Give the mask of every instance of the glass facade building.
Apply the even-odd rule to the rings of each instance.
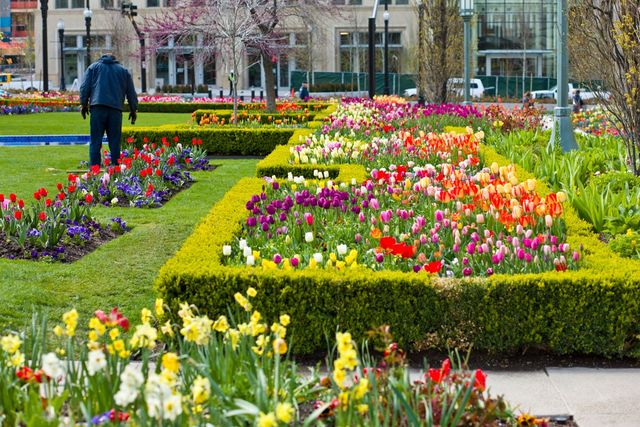
[[[477,45],[477,56],[476,75],[500,76],[555,77],[555,46],[556,0],[475,0],[477,23],[476,29]]]

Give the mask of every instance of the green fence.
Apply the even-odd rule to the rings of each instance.
[[[356,91],[369,92],[368,73],[336,72],[322,72],[318,71],[310,72],[296,70],[291,72],[291,85],[297,90],[304,81],[310,81],[310,92],[351,92]],[[390,93],[395,94],[402,94],[405,89],[415,87],[415,76],[411,74],[407,74],[389,73],[389,85]],[[379,94],[383,93],[384,87],[384,73],[376,73],[376,93]]]
[[[297,90],[304,81],[310,81],[310,92],[368,92],[368,73],[336,72],[309,72],[296,70],[291,72],[291,85]],[[485,88],[485,96],[499,96],[503,98],[522,98],[525,91],[547,90],[556,85],[557,79],[549,77],[525,77],[521,76],[477,76],[473,77],[481,80]],[[389,73],[390,94],[402,95],[405,89],[416,87],[416,74],[407,74]],[[384,73],[376,73],[376,94],[382,94],[384,87]],[[580,87],[591,88],[598,88],[602,82],[572,82]]]

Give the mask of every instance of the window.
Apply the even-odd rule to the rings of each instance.
[[[85,4],[84,0],[71,0],[71,8],[78,8],[83,9],[85,8]]]
[[[409,1],[407,0],[396,0],[395,4],[398,5],[405,5],[409,4]]]
[[[159,7],[160,5],[160,0],[147,0],[147,7]]]
[[[357,32],[341,31],[339,34],[339,49],[338,60],[341,72],[366,72],[368,65],[368,32]],[[403,52],[401,32],[389,32],[389,68],[390,72],[399,72],[399,68]],[[375,67],[378,72],[383,70],[382,50],[384,45],[384,32],[376,32],[374,38],[377,51]]]
[[[101,7],[104,9],[113,9],[114,7],[114,0],[101,0]]]
[[[55,8],[58,9],[64,9],[68,8],[68,0],[56,0],[55,4]]]

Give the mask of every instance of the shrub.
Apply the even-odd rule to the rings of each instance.
[[[163,138],[188,144],[194,140],[201,141],[201,147],[210,155],[225,155],[264,156],[270,153],[276,146],[286,144],[295,131],[291,129],[259,129],[227,128],[198,128],[174,126],[163,126],[159,127],[148,127],[124,128],[123,133],[123,143],[132,143],[139,147],[145,143],[161,145]]]

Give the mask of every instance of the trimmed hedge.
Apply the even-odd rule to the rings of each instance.
[[[183,127],[171,125],[156,127],[127,127],[123,129],[122,137],[123,145],[128,144],[131,139],[136,146],[142,146],[145,136],[149,143],[160,144],[164,136],[170,140],[177,136],[183,144],[190,144],[194,138],[202,140],[202,148],[206,149],[209,155],[232,155],[265,156],[274,150],[276,146],[286,144],[294,133],[294,129],[230,128],[201,128]]]
[[[576,271],[520,275],[494,275],[487,279],[432,279],[429,275],[395,272],[302,270],[290,272],[223,266],[220,261],[223,245],[231,243],[246,218],[245,204],[251,195],[260,192],[264,181],[254,178],[247,178],[240,181],[211,211],[174,257],[163,266],[156,281],[158,291],[175,312],[182,301],[193,303],[212,317],[225,313],[233,294],[252,286],[259,290],[253,304],[267,317],[289,312],[292,318],[293,352],[303,354],[326,349],[325,336],[331,336],[336,329],[351,331],[357,338],[363,338],[367,330],[385,324],[390,325],[392,333],[401,345],[419,348],[472,347],[477,350],[493,352],[515,352],[534,347],[557,353],[580,353],[604,355],[639,355],[640,317],[640,262],[623,260],[612,252],[589,231],[589,226],[567,205],[565,213],[569,243],[575,248],[583,245],[584,269]],[[483,147],[481,155],[487,165],[495,161],[506,166],[508,161],[489,148]],[[549,192],[544,184],[539,181],[537,190],[543,194]],[[532,176],[519,170],[518,174],[521,181]],[[358,173],[356,167],[339,176]]]
[[[209,110],[233,110],[233,103],[206,103],[188,102],[182,103],[160,102],[142,102],[138,104],[138,112],[145,112],[172,113],[192,113],[197,110],[205,108]],[[296,104],[313,111],[321,111],[327,108],[331,104],[319,102],[309,102]],[[263,104],[259,102],[248,102],[246,103],[238,102],[238,109],[243,110],[255,110],[260,112]],[[128,112],[128,103],[125,106]]]
[[[259,111],[241,110],[238,115],[238,120],[243,120],[250,117],[254,120],[260,119],[261,124],[272,124],[276,120],[283,120],[290,121],[297,120],[299,123],[304,124],[314,120],[316,113],[309,112],[306,115],[301,113],[270,113],[263,111]],[[192,115],[192,119],[194,119],[196,124],[200,123],[200,121],[205,114],[209,116],[215,114],[220,119],[224,119],[226,124],[232,123],[233,111],[227,110],[220,110],[198,109]]]

